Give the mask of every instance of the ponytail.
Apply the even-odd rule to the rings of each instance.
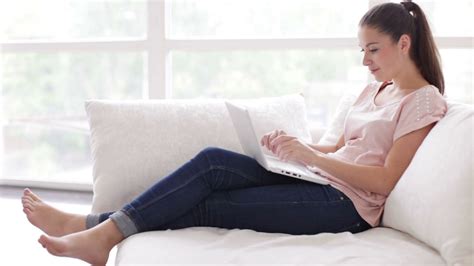
[[[374,7],[363,16],[359,24],[361,27],[367,25],[375,28],[384,33],[388,34],[394,42],[397,42],[403,34],[409,35],[412,40],[412,44],[410,50],[410,58],[414,61],[422,76],[431,84],[437,87],[440,93],[444,95],[444,77],[441,69],[439,52],[434,41],[428,22],[424,13],[418,5],[408,0],[406,0],[400,4],[390,3],[381,4]]]

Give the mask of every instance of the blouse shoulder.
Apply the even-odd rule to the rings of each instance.
[[[395,133],[394,140],[410,132],[442,119],[447,111],[447,103],[444,97],[435,86],[428,85],[413,92],[403,98],[400,104],[400,114],[398,124],[399,124]]]
[[[439,90],[435,86],[431,85],[427,85],[409,94],[403,98],[400,104],[400,109],[409,109],[417,112],[417,114],[422,115],[436,110],[445,108],[447,104],[444,96],[440,94]]]

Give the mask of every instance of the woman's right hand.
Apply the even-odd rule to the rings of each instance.
[[[261,140],[261,145],[265,147],[274,153],[276,152],[275,148],[272,144],[271,146],[272,139],[273,140],[279,136],[284,135],[286,135],[286,132],[282,130],[274,130],[264,135]]]

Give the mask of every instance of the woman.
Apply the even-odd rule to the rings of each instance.
[[[198,226],[251,229],[264,232],[277,232],[293,234],[315,234],[323,232],[360,232],[379,225],[385,200],[409,164],[419,146],[437,121],[443,117],[447,108],[443,98],[444,82],[438,59],[438,53],[425,17],[421,9],[414,3],[404,2],[400,4],[390,3],[378,5],[367,12],[360,21],[359,41],[364,55],[363,61],[378,82],[371,83],[366,87],[353,105],[346,121],[344,133],[335,146],[324,146],[308,144],[279,130],[264,135],[260,143],[283,160],[293,161],[315,168],[329,179],[331,185],[325,186],[268,172],[262,168],[252,158],[217,148],[207,148],[187,163],[153,186],[119,211],[94,215],[81,215],[65,213],[46,204],[27,188],[22,199],[24,210],[29,221],[47,234],[40,237],[39,242],[53,255],[79,258],[92,264],[105,264],[111,249],[125,238],[135,233],[153,230],[175,229]]]

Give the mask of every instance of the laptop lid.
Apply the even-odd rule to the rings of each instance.
[[[273,172],[290,176],[321,184],[328,184],[328,180],[312,172],[304,166],[300,167],[296,165],[279,161],[276,157],[272,156],[272,160],[267,159],[267,155],[263,153],[262,148],[255,133],[254,126],[249,113],[247,109],[229,102],[225,102],[227,108],[236,131],[242,148],[246,154],[256,159],[259,164],[267,170]],[[275,165],[280,165],[279,167]]]
[[[229,113],[241,145],[242,149],[246,154],[251,156],[259,162],[265,169],[269,170],[268,164],[257,137],[254,128],[250,115],[247,109],[245,108],[226,101],[225,103]]]

